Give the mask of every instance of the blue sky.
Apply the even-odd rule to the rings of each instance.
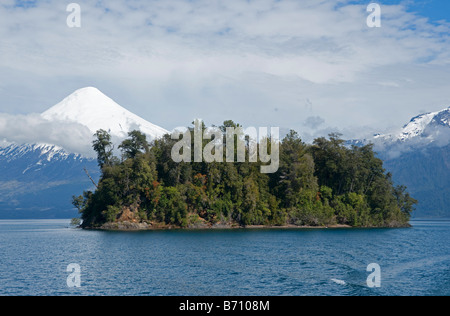
[[[203,118],[209,126],[230,118],[247,126],[277,126],[284,130],[294,128],[307,140],[337,130],[349,138],[360,137],[402,126],[414,115],[446,108],[450,103],[450,0],[374,1],[381,5],[382,28],[369,28],[366,24],[368,1],[264,0],[251,1],[233,0],[222,1],[195,0],[66,1],[55,0],[35,1],[2,0],[0,7],[0,139],[19,141],[18,137],[1,122],[15,120],[19,127],[22,121],[36,125],[36,129],[28,128],[30,135],[21,135],[20,141],[36,140],[39,135],[56,131],[38,130],[43,125],[36,116],[26,121],[34,113],[41,113],[77,89],[93,85],[123,106],[147,120],[168,129],[189,124],[195,118]],[[82,28],[68,28],[66,7],[69,2],[80,3]]]
[[[427,17],[433,22],[441,20],[450,20],[450,1],[446,0],[419,0],[413,1],[389,0],[380,1],[381,4],[388,4],[386,5],[403,3],[407,6],[407,11],[412,12],[416,12],[422,16]]]

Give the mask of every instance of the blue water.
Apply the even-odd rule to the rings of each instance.
[[[86,231],[69,227],[69,220],[0,220],[0,295],[216,295],[274,295],[450,295],[450,221],[412,221],[413,228],[401,229],[322,229],[236,230],[120,232]],[[367,286],[366,280],[370,273],[365,270],[371,262],[380,265],[381,287],[371,288]],[[66,280],[70,273],[65,270],[71,262],[80,265],[80,287],[68,287]]]

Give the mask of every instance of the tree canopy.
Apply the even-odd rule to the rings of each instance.
[[[359,227],[406,226],[417,201],[411,197],[404,186],[394,186],[391,175],[383,169],[383,162],[377,158],[372,145],[347,147],[339,134],[330,134],[329,138],[319,137],[311,144],[304,143],[293,129],[281,140],[279,148],[279,167],[277,173],[265,174],[260,172],[261,161],[253,162],[212,162],[174,162],[171,158],[171,151],[176,141],[168,135],[149,143],[141,132],[133,131],[118,147],[122,152],[121,159],[113,156],[113,146],[110,135],[105,131],[100,130],[94,136],[93,147],[97,154],[102,175],[95,192],[87,191],[78,197],[74,196],[73,203],[80,211],[83,227],[99,227],[105,223],[129,220],[148,223],[156,227],[201,227],[217,225],[236,226],[259,225],[273,225],[324,226],[340,224]],[[228,119],[220,128],[223,132],[228,127],[241,126]],[[248,156],[248,143],[245,151]]]

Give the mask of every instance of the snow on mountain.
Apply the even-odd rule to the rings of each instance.
[[[92,184],[86,176],[84,169],[88,170],[91,176],[97,180],[99,176],[99,169],[95,158],[86,158],[78,154],[71,154],[59,146],[42,143],[40,144],[25,144],[21,145],[11,144],[0,148],[0,218],[35,218],[40,217],[49,218],[53,217],[64,218],[77,216],[70,203],[72,194],[81,194],[84,190],[89,189]]]
[[[410,195],[419,201],[413,216],[418,217],[450,217],[450,211],[450,169],[450,106],[439,111],[421,114],[412,118],[407,124],[395,131],[383,134],[376,134],[367,139],[357,139],[346,141],[347,145],[363,146],[369,143],[373,144],[378,157],[383,160],[383,166],[392,176],[394,183],[407,186]]]
[[[5,161],[9,163],[15,160],[20,159],[32,153],[36,153],[41,160],[50,161],[54,159],[59,160],[65,160],[69,158],[70,154],[65,150],[61,147],[55,145],[40,143],[42,144],[26,144],[18,145],[13,143],[5,147],[0,147],[0,157]],[[72,154],[73,158],[77,159],[82,156],[78,154]]]
[[[421,114],[412,118],[409,122],[402,127],[389,133],[381,134],[375,134],[371,137],[362,139],[353,139],[345,141],[347,145],[363,146],[372,142],[376,151],[381,154],[383,159],[389,159],[396,158],[402,154],[430,147],[442,147],[450,145],[450,106],[439,111]]]
[[[31,137],[33,141],[20,143],[11,139],[0,139],[0,159],[8,162],[25,156],[32,151],[32,156],[40,160],[49,161],[53,159],[64,160],[71,155],[76,159],[82,154],[84,158],[94,158],[95,154],[92,149],[93,134],[100,128],[110,132],[114,142],[118,143],[128,136],[128,132],[137,129],[146,134],[149,141],[160,137],[169,132],[168,131],[141,118],[122,107],[94,87],[87,87],[76,91],[54,106],[39,115],[35,118],[23,122],[27,127],[27,134],[35,128],[35,134]],[[19,120],[16,124],[22,124]],[[25,139],[31,136],[25,135]]]
[[[440,111],[422,114],[412,118],[399,132],[376,138],[374,142],[376,150],[384,161],[384,166],[393,176],[393,182],[406,186],[413,197],[419,201],[413,216],[422,217],[450,217],[450,211],[448,207],[450,201],[450,106]]]
[[[81,169],[81,165],[89,165],[91,168],[97,164],[95,158],[86,158],[78,154],[72,154],[58,146],[47,144],[24,144],[20,145],[14,144],[0,148],[0,184],[2,181],[21,180],[38,179],[42,180],[50,178],[64,180],[64,175],[70,174],[69,181],[73,176],[73,169],[77,175]]]
[[[78,123],[85,126],[94,134],[97,130],[102,129],[109,131],[111,135],[121,138],[125,138],[130,131],[137,129],[144,133],[151,139],[158,138],[169,132],[163,128],[153,124],[147,121],[127,110],[105,95],[95,87],[86,87],[76,91],[57,104],[41,114],[44,119],[51,121],[62,121]]]
[[[77,212],[70,203],[73,194],[79,194],[93,186],[90,179],[86,176],[85,169],[96,182],[101,174],[92,147],[93,134],[100,128],[110,132],[114,142],[120,141],[128,136],[128,132],[137,129],[146,134],[148,141],[160,137],[169,132],[145,120],[125,109],[97,89],[88,87],[76,91],[57,104],[41,114],[19,118],[12,123],[7,121],[19,134],[22,130],[19,126],[26,126],[26,132],[15,139],[8,139],[12,134],[0,135],[0,218],[28,218],[45,217],[65,218],[77,216]],[[28,143],[22,139],[34,139]],[[88,155],[91,150],[93,155]]]
[[[76,91],[57,104],[41,114],[42,120],[55,123],[55,127],[62,128],[70,123],[75,123],[85,130],[86,126],[93,135],[98,129],[108,130],[116,141],[127,137],[130,131],[137,129],[146,134],[149,140],[163,136],[168,131],[145,120],[125,109],[94,87],[87,87]],[[1,168],[3,175],[9,174],[14,178],[14,171],[17,175],[45,169],[50,170],[50,166],[65,163],[68,169],[68,162],[75,166],[81,163],[88,163],[95,162],[95,158],[68,151],[64,148],[64,144],[50,144],[46,142],[41,142],[30,144],[19,144],[3,139],[0,143],[0,156]],[[92,139],[85,133],[86,139],[78,140],[86,143],[86,147],[91,148]],[[82,134],[73,133],[72,129],[71,137],[80,138]]]
[[[436,136],[436,131],[441,128],[450,128],[450,107],[448,107],[440,111],[427,113],[419,115],[411,119],[409,123],[403,126],[401,130],[397,132],[389,134],[380,134],[374,135],[374,139],[394,142],[399,141],[403,142],[417,138],[417,137],[426,138],[431,142],[435,140]]]

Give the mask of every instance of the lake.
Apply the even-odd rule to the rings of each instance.
[[[199,296],[208,295],[231,296],[370,295],[450,295],[450,221],[411,221],[413,228],[389,229],[273,229],[181,230],[126,232],[89,231],[69,227],[70,220],[0,220],[0,295],[180,295]],[[370,263],[378,264],[379,287],[369,287],[367,281],[373,270],[366,271]]]

